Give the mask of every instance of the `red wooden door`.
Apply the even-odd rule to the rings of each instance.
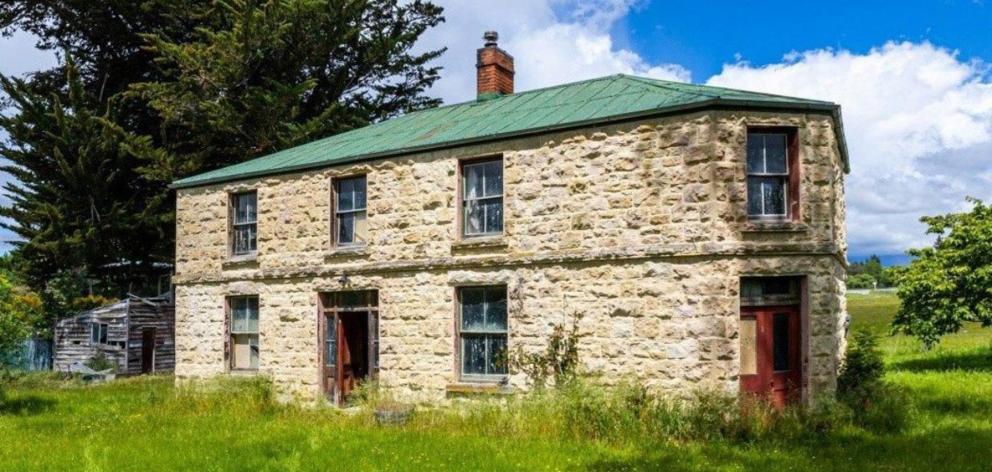
[[[780,407],[799,399],[801,380],[801,364],[800,345],[801,339],[799,309],[794,306],[769,306],[767,307],[747,307],[742,309],[741,318],[741,370],[740,383],[742,391],[766,398],[775,406]]]

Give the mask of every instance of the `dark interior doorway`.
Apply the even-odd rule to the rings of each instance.
[[[337,404],[343,404],[362,382],[374,378],[378,370],[378,317],[377,294],[374,290],[361,292],[338,292],[321,295],[322,308],[320,337],[322,381],[324,392],[331,401]]]
[[[142,329],[141,374],[154,372],[155,352],[156,327],[147,327]]]

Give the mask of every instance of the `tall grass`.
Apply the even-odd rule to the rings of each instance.
[[[813,407],[795,406],[780,410],[759,399],[748,398],[742,399],[728,393],[709,390],[697,390],[687,397],[654,394],[636,382],[628,382],[612,388],[605,388],[583,379],[577,379],[554,389],[539,390],[530,394],[498,399],[464,401],[442,407],[420,407],[405,429],[413,431],[443,431],[447,434],[471,435],[498,438],[524,438],[565,441],[591,441],[613,446],[642,446],[650,443],[659,444],[696,441],[719,441],[728,443],[779,442],[814,439],[842,428],[853,427],[851,411],[845,406],[827,397],[815,402]],[[362,403],[359,418],[369,418],[377,405],[373,401]]]

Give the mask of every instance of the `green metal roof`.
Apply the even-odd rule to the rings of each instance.
[[[828,102],[684,83],[657,80],[624,75],[613,75],[595,79],[517,93],[500,97],[427,109],[311,142],[254,159],[175,181],[173,188],[193,187],[214,183],[322,167],[351,162],[509,138],[712,107],[722,107],[831,112],[837,121],[838,138],[846,167],[847,155],[838,105]]]

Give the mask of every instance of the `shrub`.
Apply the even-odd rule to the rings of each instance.
[[[106,355],[102,352],[98,352],[85,362],[86,366],[96,371],[112,370],[116,372],[118,366],[117,362],[106,357]]]
[[[838,377],[837,395],[839,400],[850,408],[855,423],[872,431],[885,432],[901,430],[908,422],[910,411],[910,398],[906,392],[884,381],[885,368],[881,352],[878,347],[878,339],[869,331],[858,331],[854,335],[847,351],[847,355]]]
[[[574,379],[578,373],[579,362],[578,353],[578,346],[581,337],[578,324],[583,316],[578,313],[573,316],[571,327],[567,328],[563,323],[554,325],[546,350],[542,352],[526,353],[519,345],[515,351],[508,353],[505,360],[514,371],[524,373],[535,388],[540,389],[546,387],[549,379],[553,381],[554,385],[562,385]]]

